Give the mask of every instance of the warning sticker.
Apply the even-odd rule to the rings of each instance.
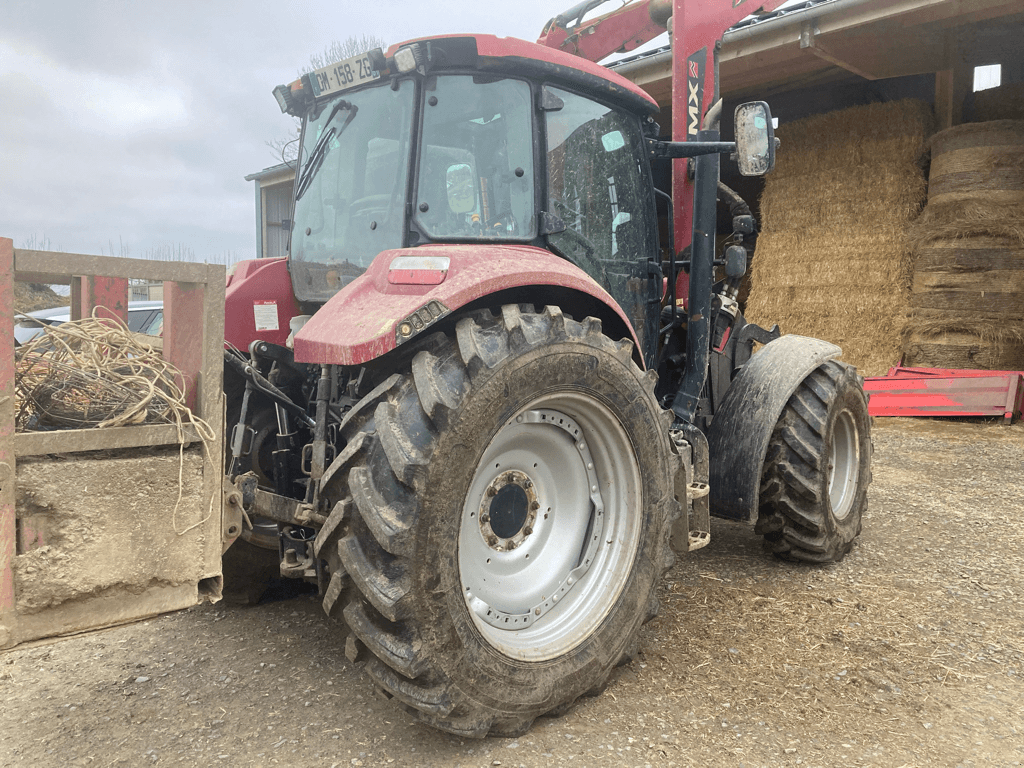
[[[277,303],[273,300],[256,300],[254,303],[254,309],[255,331],[276,331],[280,329]]]

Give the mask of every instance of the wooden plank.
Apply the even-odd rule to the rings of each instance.
[[[97,429],[65,430],[42,432],[25,432],[14,435],[14,455],[24,456],[84,452],[88,451],[178,445],[178,432],[175,424],[157,424]],[[196,442],[200,439],[191,428],[184,428],[186,443]]]
[[[16,553],[15,486],[15,462],[14,437],[15,395],[14,378],[15,371],[13,319],[14,294],[13,265],[14,257],[13,240],[0,237],[0,648],[7,636],[5,613],[12,612],[15,604],[13,572],[13,559]]]
[[[223,550],[221,537],[214,534],[223,532],[223,508],[224,444],[226,399],[223,390],[223,368],[226,282],[225,268],[218,265],[209,265],[202,307],[203,327],[202,369],[198,386],[197,410],[200,416],[215,432],[216,438],[213,444],[208,444],[204,462],[204,497],[212,502],[209,508],[214,522],[206,529],[213,534],[206,537],[205,564],[205,578],[220,577]]]
[[[70,285],[72,278],[67,275],[61,275],[49,273],[15,271],[15,281],[20,282],[50,285],[55,284],[66,285]]]
[[[72,276],[70,283],[70,319],[73,321],[81,320],[82,316],[83,296],[84,290],[83,286],[84,278],[80,276]]]
[[[205,282],[210,273],[206,264],[158,261],[126,258],[15,249],[14,254],[14,268],[19,272],[67,275],[77,274],[142,279],[154,281]]]
[[[99,596],[84,600],[72,601],[35,613],[12,615],[7,638],[0,635],[0,648],[8,648],[16,644],[44,638],[61,636],[139,621],[165,613],[193,606],[206,597],[195,583],[175,586],[154,586],[139,594],[121,593]]]
[[[130,334],[136,343],[150,347],[157,351],[162,351],[163,347],[163,338],[159,336],[155,336],[136,332],[132,332]]]
[[[203,320],[202,353],[202,380],[198,414],[212,426],[221,419],[220,404],[223,389],[223,365],[225,322],[224,304],[226,291],[226,269],[219,265],[208,265],[208,273],[206,287],[203,292],[201,309]]]

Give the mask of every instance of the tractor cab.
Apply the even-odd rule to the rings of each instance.
[[[646,301],[660,299],[660,285],[649,279],[648,262],[658,259],[654,191],[644,145],[644,128],[657,105],[634,85],[598,65],[524,41],[477,36],[414,41],[393,48],[386,57],[380,50],[311,73],[290,88],[280,86],[275,92],[286,112],[303,117],[290,251],[292,283],[299,302],[323,303],[366,270],[381,252],[409,249],[404,256],[415,259],[415,248],[429,244],[504,244],[545,249],[581,268],[625,310],[651,356],[657,328],[646,328]]]

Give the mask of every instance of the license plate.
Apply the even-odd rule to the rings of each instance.
[[[369,54],[362,54],[332,64],[311,73],[310,80],[315,98],[326,95],[350,89],[380,78],[380,73],[371,67]]]

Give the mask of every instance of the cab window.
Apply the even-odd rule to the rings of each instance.
[[[549,236],[549,242],[596,277],[605,273],[610,264],[647,258],[653,251],[651,184],[642,162],[642,137],[635,117],[570,92],[548,87],[562,102],[562,108],[546,112],[547,185],[548,210],[563,221],[567,231]]]
[[[416,223],[428,237],[438,239],[529,239],[535,235],[531,91],[528,84],[520,80],[451,74],[428,79],[424,89],[423,127],[414,211]]]

